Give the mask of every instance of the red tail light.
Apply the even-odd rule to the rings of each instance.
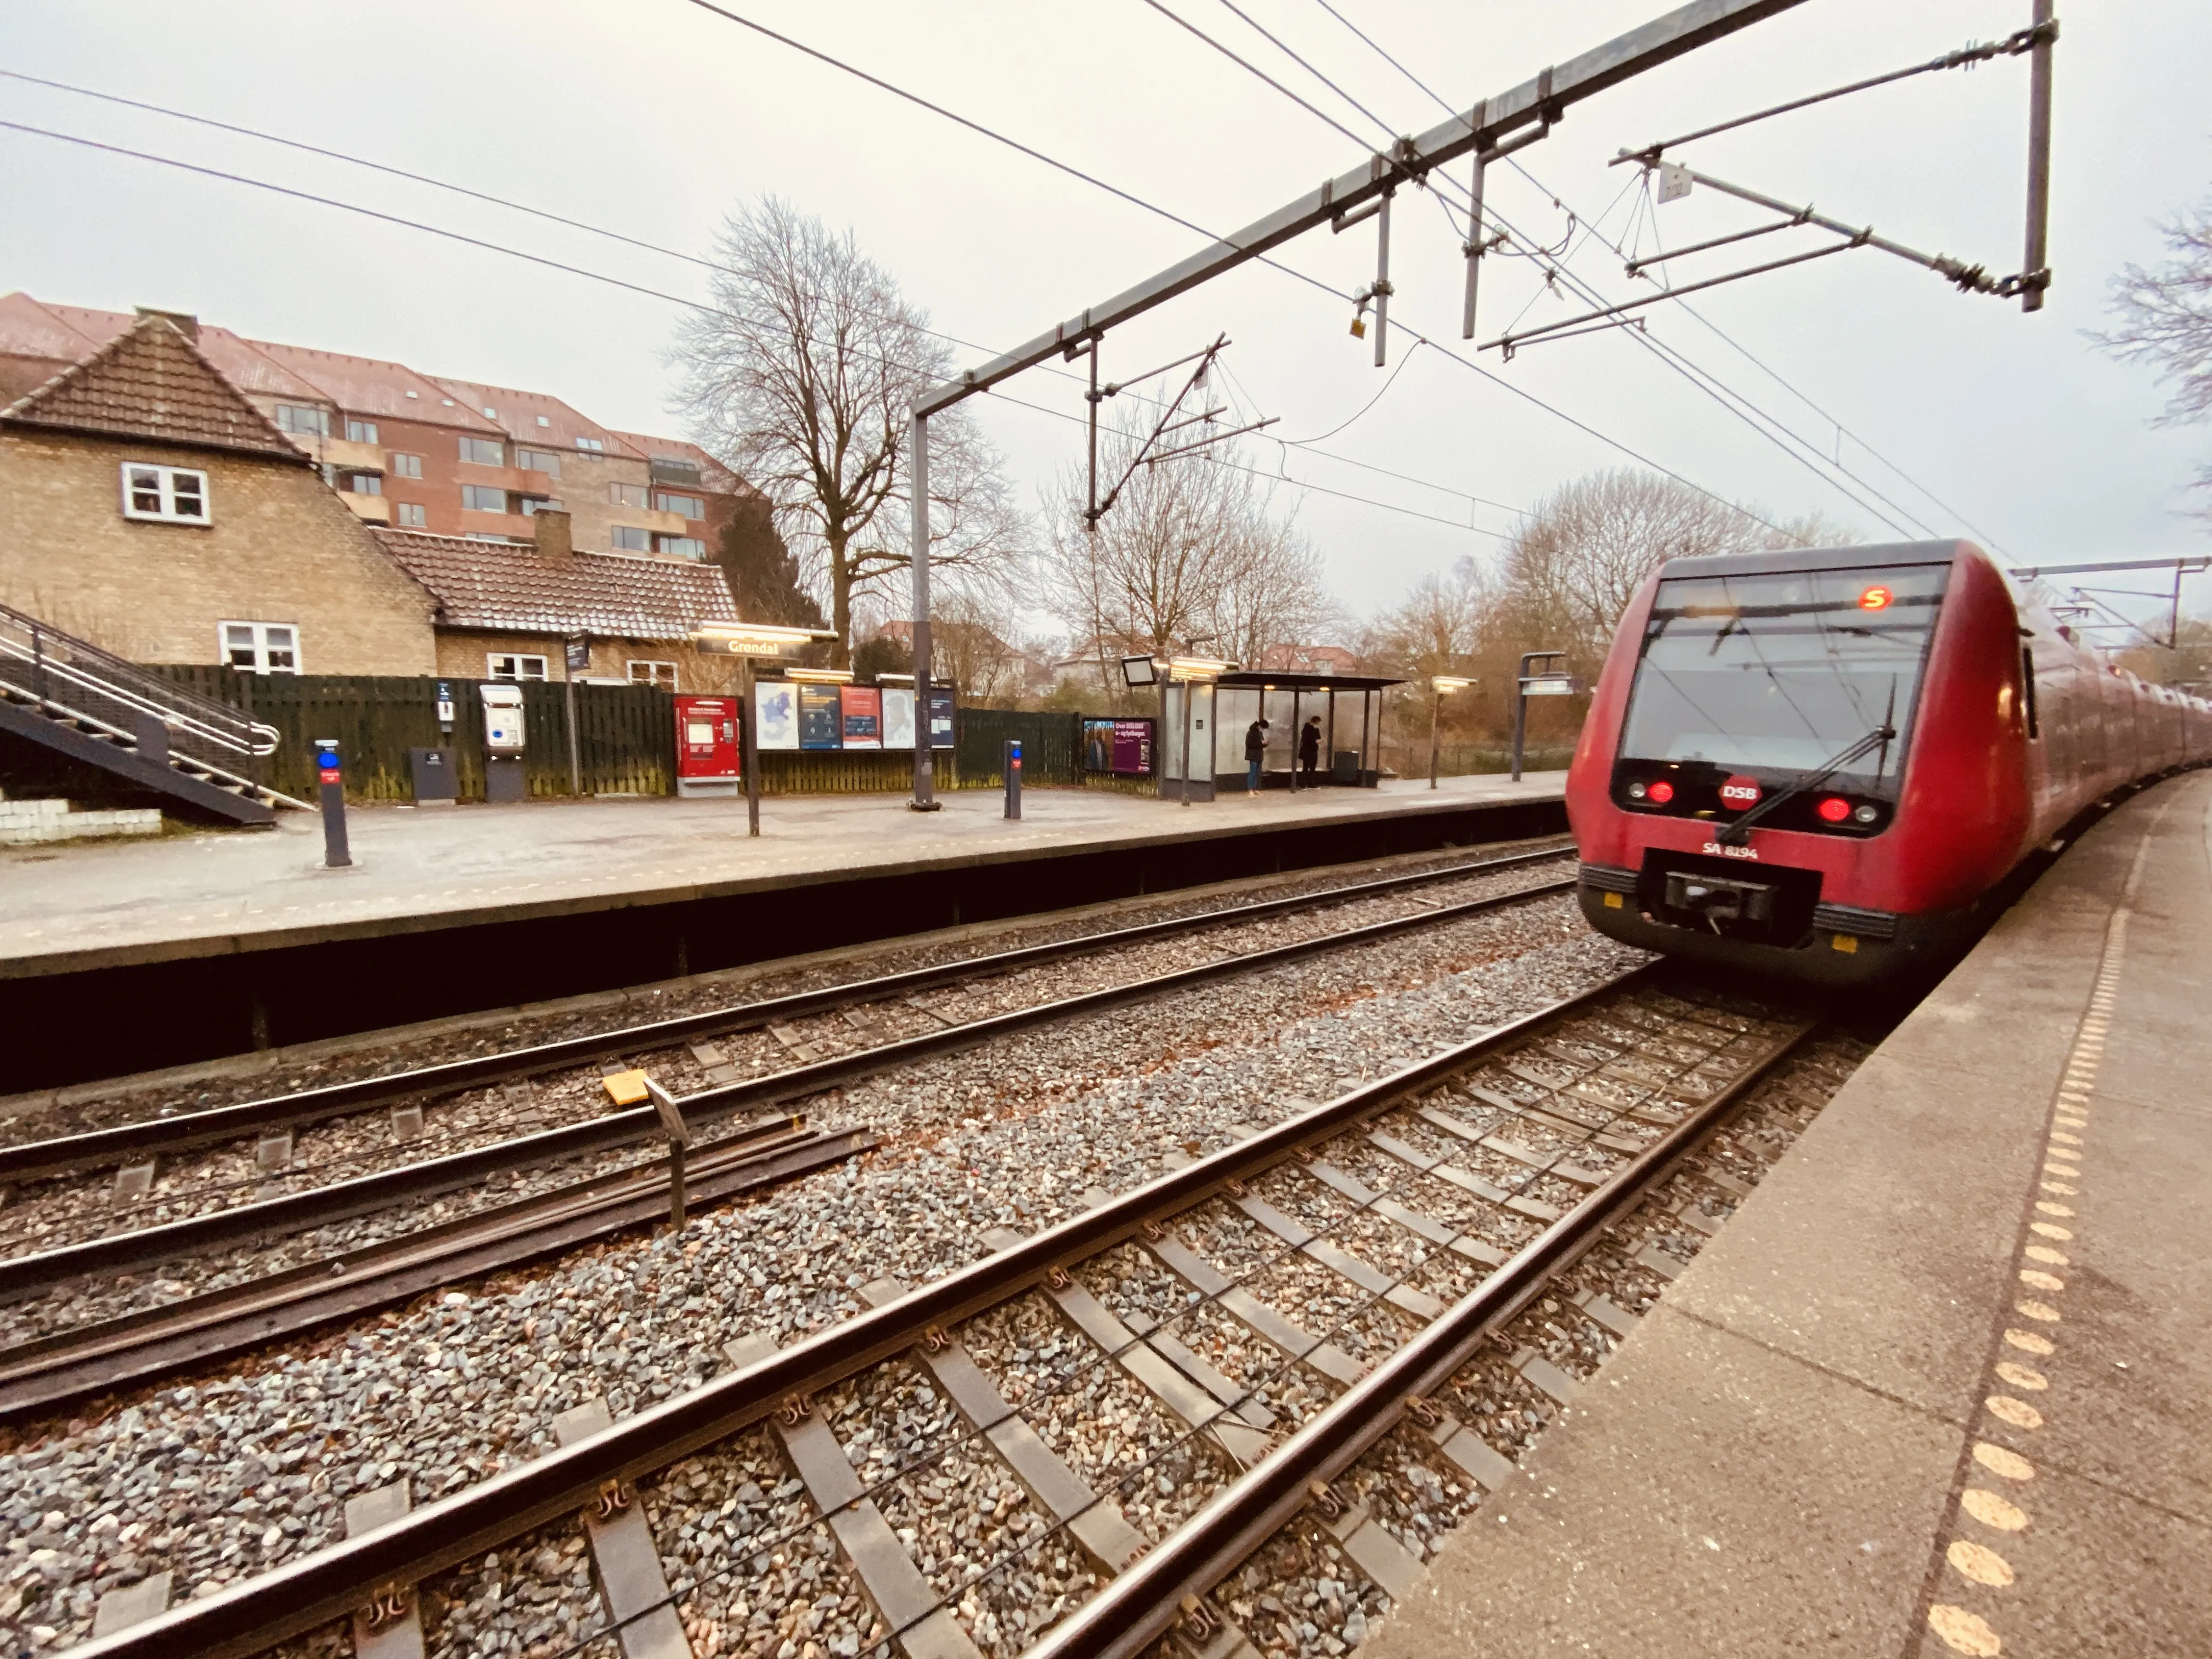
[[[1842,797],[1826,797],[1818,803],[1817,811],[1820,817],[1830,823],[1842,823],[1850,816],[1851,809],[1849,802]]]
[[[1674,793],[1671,783],[1662,779],[1653,782],[1648,787],[1647,799],[1663,805],[1672,800]]]

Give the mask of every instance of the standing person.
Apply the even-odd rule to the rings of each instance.
[[[1255,720],[1249,727],[1245,735],[1244,751],[1248,765],[1248,793],[1256,793],[1261,790],[1267,733],[1270,723],[1261,717]]]
[[[1310,719],[1298,736],[1297,754],[1305,787],[1315,787],[1322,739],[1321,718],[1316,715]]]

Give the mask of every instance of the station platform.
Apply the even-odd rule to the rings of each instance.
[[[908,933],[1427,847],[1551,833],[1565,828],[1563,772],[1446,779],[1243,795],[1191,805],[1102,790],[1031,788],[1012,822],[997,791],[947,792],[937,813],[912,812],[902,795],[772,797],[762,803],[762,836],[749,839],[743,799],[553,801],[437,808],[362,807],[348,814],[353,867],[325,869],[319,818],[285,813],[274,831],[182,834],[133,843],[0,852],[0,978],[27,1028],[67,1033],[94,1016],[82,1002],[96,994],[103,1074],[665,978]],[[73,1081],[58,1043],[34,1055],[24,1087]]]
[[[1443,1549],[1361,1659],[1461,1655],[1743,1656],[2084,1656],[2204,1659],[2212,1638],[2212,773],[2168,780],[2124,804],[2070,848],[1850,1080],[1546,1434],[1522,1468]]]

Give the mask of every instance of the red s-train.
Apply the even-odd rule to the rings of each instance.
[[[1580,902],[1595,928],[1637,946],[1823,982],[1863,983],[1943,953],[1984,922],[1990,894],[2032,850],[2115,787],[2212,759],[2212,702],[2138,680],[2083,647],[1972,544],[1936,542],[1674,559],[1646,580],[1621,620],[1569,773],[1566,801],[1581,859]]]

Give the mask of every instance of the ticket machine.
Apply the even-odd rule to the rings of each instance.
[[[742,784],[738,698],[679,695],[674,698],[677,744],[678,794],[684,797],[735,795]]]
[[[523,801],[526,793],[524,769],[526,739],[522,690],[519,684],[507,682],[486,682],[478,687],[483,708],[486,800],[493,805]]]

